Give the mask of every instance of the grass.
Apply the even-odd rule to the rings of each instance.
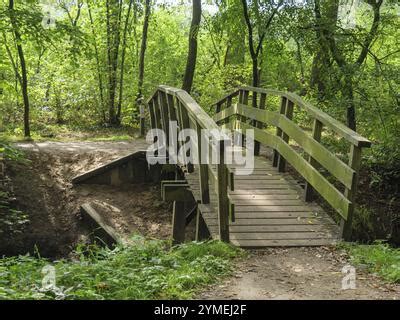
[[[30,141],[40,142],[47,141],[65,142],[86,141],[119,141],[132,140],[138,133],[138,129],[131,127],[104,127],[100,126],[86,127],[76,127],[65,125],[47,125],[42,128],[32,129]],[[23,142],[27,141],[23,134],[21,127],[13,130],[8,130],[0,132],[0,141],[2,141],[10,143]]]
[[[394,283],[400,283],[400,249],[391,247],[387,244],[379,242],[371,245],[343,244],[343,245],[350,255],[352,263],[356,266],[362,266],[366,267],[368,271],[377,274],[387,281]]]
[[[93,247],[81,247],[76,250],[76,261],[62,260],[51,262],[43,258],[27,256],[4,258],[0,260],[0,299],[188,299],[203,286],[214,283],[222,277],[231,274],[233,259],[242,254],[240,250],[229,245],[218,241],[185,244],[171,248],[167,241],[155,240],[147,240],[140,236],[133,236],[132,244],[126,247],[119,246],[113,250]],[[56,286],[43,286],[42,282],[49,269],[48,265],[55,268],[55,274]]]

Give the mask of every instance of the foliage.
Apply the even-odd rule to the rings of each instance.
[[[3,239],[14,236],[14,235],[22,232],[25,225],[29,222],[28,215],[27,215],[21,211],[12,208],[9,202],[11,197],[9,193],[2,190],[0,185],[0,235]]]
[[[4,239],[6,238],[22,232],[25,225],[29,222],[28,217],[24,212],[15,209],[10,201],[14,198],[5,173],[5,160],[23,162],[27,162],[22,152],[14,148],[7,143],[0,141],[0,236]]]
[[[400,249],[391,247],[387,244],[380,242],[376,242],[375,244],[371,245],[344,244],[350,255],[352,262],[357,266],[364,266],[371,272],[376,273],[383,277],[386,280],[391,282],[400,283]]]
[[[3,159],[20,162],[27,161],[25,160],[23,152],[13,147],[8,143],[6,142],[2,142],[0,139],[0,161]]]
[[[166,241],[152,240],[147,240],[140,236],[133,236],[131,244],[110,249],[82,246],[77,248],[76,255],[76,260],[62,260],[51,262],[39,257],[23,256],[0,259],[0,298],[5,299],[182,299],[190,298],[196,290],[207,284],[213,283],[222,276],[229,274],[232,269],[232,259],[240,255],[239,249],[218,241],[198,243],[189,243],[171,248]],[[56,287],[42,289],[43,268],[48,265],[55,266]]]

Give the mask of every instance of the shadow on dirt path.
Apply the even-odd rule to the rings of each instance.
[[[272,248],[249,251],[249,256],[234,267],[236,271],[233,277],[218,285],[209,288],[199,295],[198,299],[244,299],[255,300],[278,299],[371,299],[400,299],[400,286],[386,283],[379,278],[360,269],[356,269],[356,289],[342,289],[342,280],[345,275],[342,271],[342,267],[349,264],[347,255],[344,251],[333,247],[297,247],[295,248]]]

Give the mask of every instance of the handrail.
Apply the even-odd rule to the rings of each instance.
[[[169,129],[170,121],[176,121],[180,129],[187,129],[191,128],[197,131],[197,145],[191,141],[191,148],[197,147],[199,156],[203,147],[202,129],[208,129],[212,137],[214,142],[216,142],[219,154],[219,161],[216,172],[217,181],[215,190],[218,202],[219,236],[222,241],[229,242],[229,212],[231,208],[228,197],[228,169],[225,163],[225,151],[229,138],[214,121],[197,103],[187,92],[181,89],[160,85],[147,101],[150,115],[151,124],[151,128],[163,129],[167,137],[166,146],[168,151],[169,139]],[[210,204],[209,174],[212,169],[210,164],[201,163],[198,165],[199,183],[202,204]],[[194,165],[187,162],[186,167],[189,173],[194,172]],[[207,140],[206,148],[210,147]],[[182,144],[183,148],[187,144]]]
[[[306,102],[296,94],[277,90],[248,87],[240,87],[217,102],[217,112],[213,119],[218,123],[231,123],[230,127],[235,130],[246,129],[253,129],[256,142],[255,154],[258,154],[260,142],[274,149],[273,165],[277,167],[279,171],[284,172],[286,160],[300,173],[307,182],[305,190],[305,200],[310,202],[313,198],[313,190],[317,191],[342,217],[342,234],[345,239],[350,238],[352,218],[354,211],[354,205],[361,159],[361,153],[362,147],[371,147],[371,142],[327,114]],[[349,162],[345,165],[338,157],[323,146],[320,142],[322,131],[324,125],[346,139],[350,144]],[[313,120],[313,130],[312,137],[292,121],[294,106],[304,109]],[[346,187],[343,193],[320,173],[318,169],[321,165]],[[266,101],[267,95],[278,95],[281,99],[281,104],[279,112],[269,110]],[[307,161],[288,144],[290,138],[296,141],[308,155]],[[276,127],[276,136],[263,130],[264,124]],[[238,103],[234,104],[231,99],[239,95]],[[261,99],[256,99],[259,94]],[[249,124],[247,119],[252,120]]]
[[[232,93],[228,94],[212,105],[222,105],[229,97],[233,97],[237,95],[242,91],[250,92],[254,92],[262,94],[267,94],[283,97],[291,101],[298,106],[302,108],[312,117],[318,120],[326,126],[333,130],[342,137],[348,141],[356,146],[363,147],[371,147],[371,142],[329,115],[313,106],[309,103],[305,101],[299,96],[295,93],[276,90],[270,89],[266,89],[248,86],[241,86],[233,91]]]

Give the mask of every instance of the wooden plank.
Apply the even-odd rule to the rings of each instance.
[[[285,113],[284,115],[280,115],[280,122],[281,120],[287,118],[285,119],[291,120],[293,116],[294,106],[293,102],[289,100],[288,99],[287,104],[285,109]],[[277,167],[279,172],[283,172],[285,171],[286,163],[286,159],[280,154],[278,158],[278,163]],[[283,130],[282,126],[278,126],[282,128],[282,140],[286,143],[288,144],[290,138],[288,134],[285,130]]]
[[[239,246],[244,248],[249,247],[247,248],[266,247],[291,247],[306,246],[328,246],[335,245],[338,241],[335,239],[311,239],[307,240],[293,239],[291,240],[233,240],[230,242],[234,245]]]
[[[174,201],[173,206],[172,230],[172,234],[173,244],[179,244],[184,242],[185,238],[185,234],[186,218],[184,208],[184,203],[180,201]]]
[[[287,98],[282,96],[281,98],[280,113],[280,114],[284,114],[286,112],[286,108],[288,100]],[[278,165],[280,155],[279,154],[278,150],[275,148],[274,147],[273,158],[273,167],[277,167]],[[278,137],[282,137],[282,130],[277,124],[276,126],[276,136]],[[256,138],[255,140],[257,140]]]
[[[145,159],[145,151],[138,151],[128,155],[112,161],[104,165],[102,165],[94,169],[88,171],[83,174],[75,176],[76,177],[72,178],[72,184],[77,184],[82,183],[87,180],[98,175],[100,175],[114,168],[116,168],[129,162],[133,160],[134,159]]]
[[[295,224],[300,225],[306,225],[310,226],[317,225],[323,225],[332,224],[332,221],[326,217],[320,218],[322,217],[316,218],[301,218],[299,219],[291,217],[292,218],[285,218],[249,219],[238,219],[230,226],[260,226],[265,225],[269,226],[274,225],[291,225]],[[212,216],[212,213],[202,213],[207,222],[208,226],[218,226],[218,222],[216,217]]]
[[[235,175],[235,180],[240,182],[244,182],[244,183],[252,181],[257,181],[265,183],[274,183],[278,181],[286,181],[286,179],[281,175],[276,174],[274,175],[270,174],[270,175],[259,173],[252,173],[254,174],[246,175]]]
[[[178,113],[180,117],[180,130],[189,129],[190,129],[190,124],[188,111],[182,103],[178,103],[178,108],[179,112]],[[187,169],[189,173],[193,172],[193,163],[188,162],[190,163],[185,163]],[[187,153],[186,144],[190,142],[191,143],[193,142],[191,141],[190,141],[190,137],[187,137],[185,142],[183,142],[184,153],[186,154]],[[194,151],[189,151],[192,152]]]
[[[298,195],[294,193],[295,194],[275,194],[271,195],[269,194],[261,195],[243,194],[245,195],[237,194],[231,194],[232,193],[228,194],[228,196],[231,200],[232,201],[249,201],[270,200],[298,200],[302,198]]]
[[[289,184],[286,182],[282,182],[282,183],[274,185],[274,184],[261,184],[256,187],[255,186],[254,184],[248,184],[246,185],[237,183],[236,189],[239,190],[252,190],[256,191],[254,189],[260,190],[265,189],[272,190],[276,189],[277,190],[289,190],[294,188]]]
[[[184,106],[185,109],[192,115],[196,117],[196,121],[200,124],[201,128],[206,129],[211,129],[209,130],[216,129],[219,133],[220,129],[219,127],[216,123],[197,103],[188,93],[182,90],[181,90],[176,93],[176,94],[180,101]],[[216,137],[217,141],[221,138]]]
[[[229,242],[229,202],[227,194],[228,192],[227,169],[225,162],[225,145],[224,141],[219,141],[220,162],[217,166],[217,181],[218,203],[218,211],[219,231],[219,235],[221,240],[225,242]]]
[[[351,202],[341,193],[324,177],[300,155],[280,138],[263,131],[257,128],[253,127],[254,130],[255,138],[261,142],[274,147],[298,172],[301,172],[305,180],[312,184],[319,193],[342,217],[346,218]],[[251,127],[251,126],[245,123],[240,123],[240,127]]]
[[[237,89],[232,92],[227,94],[220,99],[212,105],[214,106],[220,104],[222,105],[225,101],[226,100],[230,98],[232,98],[238,95],[239,95],[239,90]]]
[[[209,186],[209,169],[207,164],[202,164],[200,163],[198,166],[198,176],[200,188],[201,196],[201,202],[205,204],[209,203],[210,201]],[[204,146],[203,135],[202,137],[201,128],[197,123],[196,125],[198,144],[198,155],[199,159],[201,158],[202,146]],[[201,162],[200,160],[198,161]]]
[[[279,114],[276,112],[271,111],[262,109],[256,109],[245,105],[240,103],[233,105],[233,107],[234,111],[239,115],[247,118],[252,119],[265,124],[270,125],[277,127],[279,122]]]
[[[284,199],[277,199],[273,200],[267,199],[256,199],[252,198],[244,199],[240,199],[229,197],[235,204],[237,206],[290,206],[301,206],[306,204],[301,200],[299,199],[292,199],[288,200]]]
[[[289,195],[298,194],[296,190],[294,189],[280,189],[270,190],[272,189],[255,190],[235,189],[235,191],[228,193],[231,195],[280,195]]]
[[[347,187],[351,187],[355,172],[355,171],[348,166],[322,145],[316,140],[309,136],[298,126],[294,123],[287,119],[281,117],[279,124],[281,128],[301,146],[310,156],[316,160],[326,169],[341,182]]]
[[[162,129],[161,118],[161,114],[159,104],[158,94],[154,99],[153,102],[154,110],[154,114],[156,126],[156,128],[161,129]]]
[[[298,219],[305,218],[311,218],[318,217],[318,215],[315,215],[314,212],[306,208],[299,208],[298,211],[290,210],[287,209],[291,207],[287,207],[282,210],[278,210],[278,208],[271,208],[271,210],[265,209],[253,210],[255,211],[249,210],[243,210],[243,207],[235,206],[236,220],[245,219],[259,219],[290,218],[294,218]],[[250,207],[245,207],[248,209]],[[253,207],[256,208],[258,207]]]
[[[166,139],[166,144],[167,148],[169,144],[169,133],[170,135],[169,128],[169,123],[170,119],[168,111],[167,97],[165,92],[160,92],[159,97],[159,103],[161,112],[162,126],[165,133]]]
[[[233,105],[229,107],[225,109],[224,109],[215,115],[213,117],[214,121],[218,123],[219,122],[224,120],[236,114],[236,105]]]
[[[285,232],[287,233],[279,232],[276,233],[272,232],[267,232],[265,233],[231,233],[231,240],[239,240],[237,241],[244,240],[300,240],[323,239],[333,239],[331,238],[337,239],[337,236],[335,234],[328,232]]]
[[[116,243],[122,243],[122,239],[113,227],[109,225],[93,207],[90,203],[84,203],[81,207],[81,211],[90,222],[94,225],[96,229],[100,229],[99,237],[109,245]]]
[[[256,186],[257,188],[254,189],[256,189],[263,186],[270,186],[285,185],[290,186],[291,184],[287,181],[286,180],[281,178],[282,179],[267,179],[257,180],[249,179],[251,180],[245,179],[238,179],[236,180],[238,188],[248,186],[252,186],[252,187]]]
[[[266,106],[266,99],[267,95],[265,93],[261,93],[260,96],[259,109],[264,110]],[[254,155],[257,156],[259,155],[260,151],[260,143],[257,141],[255,141],[254,150]],[[255,122],[253,125],[260,129],[263,129],[265,125],[262,122],[256,121]]]
[[[320,142],[322,133],[323,125],[319,120],[315,119],[314,118],[312,134],[312,138],[318,142]],[[304,197],[305,201],[312,201],[314,197],[314,189],[313,189],[311,184],[307,182],[306,183],[306,184],[304,192]],[[309,163],[314,167],[318,167],[318,163],[309,153],[308,159]]]
[[[195,237],[196,241],[201,241],[209,239],[211,236],[210,232],[199,209],[197,207],[196,224],[196,233]],[[215,233],[218,231],[216,227],[214,233]]]
[[[328,230],[332,232],[336,232],[338,235],[338,227],[335,225],[324,224],[314,225],[306,225],[295,224],[291,225],[254,225],[256,226],[248,225],[230,225],[230,233],[251,233],[274,232],[284,232],[282,233],[289,232],[324,232]],[[214,226],[212,230],[217,230]]]

